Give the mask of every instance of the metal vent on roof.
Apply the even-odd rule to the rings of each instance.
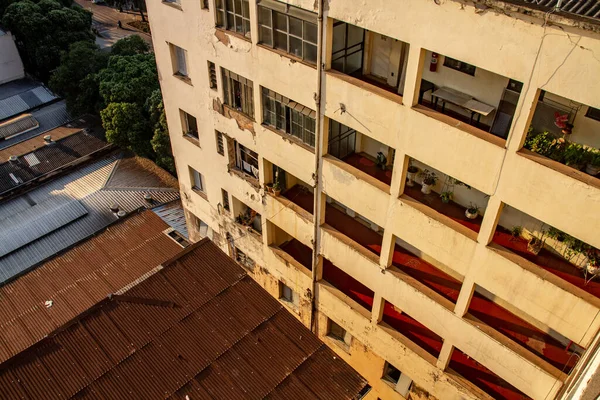
[[[23,182],[22,180],[12,173],[9,173],[10,178],[17,184],[22,184]]]
[[[40,164],[40,161],[35,154],[36,153],[30,153],[23,156],[23,157],[30,167]]]

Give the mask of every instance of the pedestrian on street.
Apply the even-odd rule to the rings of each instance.
[[[118,20],[117,24],[119,29],[122,29],[122,24],[120,20]]]

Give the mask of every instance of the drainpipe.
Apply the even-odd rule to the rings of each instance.
[[[322,195],[321,190],[322,186],[320,181],[321,153],[321,148],[322,134],[321,129],[322,125],[321,104],[322,85],[323,47],[323,34],[324,30],[323,11],[323,4],[324,0],[318,0],[318,14],[317,19],[318,25],[317,62],[317,76],[315,97],[317,122],[315,125],[315,143],[314,188],[313,221],[314,228],[313,233],[312,281],[311,294],[311,313],[310,330],[316,333],[315,315],[316,311],[316,302],[315,293],[316,289],[319,247],[320,242],[318,236],[321,214],[321,207],[320,207]]]

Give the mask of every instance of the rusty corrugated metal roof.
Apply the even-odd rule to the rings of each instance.
[[[106,296],[119,290],[155,268],[161,263],[176,255],[183,248],[163,233],[169,226],[154,213],[148,210],[131,216],[111,226],[96,236],[52,259],[26,275],[0,288],[0,360],[4,361],[42,339],[47,335],[106,297]],[[52,301],[51,307],[46,307],[46,301]]]
[[[167,398],[180,399],[250,399],[273,398],[298,399],[355,399],[368,386],[365,380],[338,357],[279,303],[267,293],[213,243],[205,239],[183,251],[165,267],[124,293],[102,301],[37,344],[0,365],[0,396],[26,398],[120,398],[143,399]]]

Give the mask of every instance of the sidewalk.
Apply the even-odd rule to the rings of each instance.
[[[129,11],[121,13],[117,10],[105,4],[94,4],[89,0],[75,0],[75,3],[93,13],[93,26],[99,33],[101,37],[96,37],[96,42],[102,49],[110,47],[118,40],[131,35],[137,34],[141,37],[152,47],[152,40],[150,35],[137,30],[127,25],[127,22],[141,20],[140,14]],[[120,19],[123,27],[121,30],[117,24]]]

